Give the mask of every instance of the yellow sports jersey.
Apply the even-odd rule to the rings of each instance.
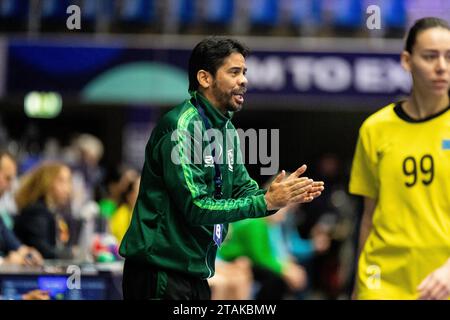
[[[368,118],[361,126],[353,163],[349,188],[350,193],[376,199],[377,203],[373,218],[373,227],[361,253],[357,274],[356,291],[358,299],[418,299],[417,287],[427,275],[443,265],[450,256],[450,107],[442,112],[427,119],[417,121],[408,117],[399,104],[393,103],[383,108]]]
[[[119,243],[121,242],[130,224],[131,219],[132,215],[132,211],[127,204],[122,204],[116,211],[113,215],[110,220],[110,227],[111,233],[115,236]]]

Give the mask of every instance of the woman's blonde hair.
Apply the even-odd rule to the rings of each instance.
[[[68,168],[65,164],[57,162],[48,162],[40,165],[33,169],[23,177],[20,182],[20,186],[15,197],[16,203],[19,211],[41,199],[45,199],[49,192],[55,179],[63,168]]]

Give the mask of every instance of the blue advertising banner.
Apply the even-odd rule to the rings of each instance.
[[[179,49],[141,48],[131,48],[122,43],[110,44],[103,46],[93,43],[34,42],[17,40],[11,40],[8,45],[6,89],[8,94],[21,94],[31,91],[56,91],[63,94],[77,95],[84,101],[102,103],[133,103],[167,105],[177,103],[187,96],[187,64],[191,50]],[[247,97],[270,104],[278,98],[296,99],[316,98],[333,100],[340,97],[360,98],[375,97],[390,100],[407,93],[411,85],[411,78],[401,67],[398,54],[363,53],[279,51],[253,51],[247,60],[249,88]]]
[[[411,84],[409,76],[401,67],[398,55],[387,54],[331,53],[310,52],[306,53],[298,52],[255,52],[247,61],[249,86],[252,93],[265,93],[291,95],[305,94],[322,95],[396,95],[408,92]]]

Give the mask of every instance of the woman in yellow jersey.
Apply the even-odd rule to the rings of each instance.
[[[404,50],[401,55],[402,66],[411,73],[413,84],[411,94],[403,101],[390,104],[372,115],[361,126],[353,163],[349,188],[351,193],[364,196],[364,211],[361,225],[358,268],[356,278],[354,297],[360,299],[448,299],[450,295],[450,113],[449,98],[450,76],[450,27],[446,21],[435,18],[425,18],[417,21],[408,33]]]

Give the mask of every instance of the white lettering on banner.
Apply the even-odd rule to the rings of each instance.
[[[328,58],[322,58],[314,62],[314,67],[315,85],[320,89],[324,91],[335,92],[344,91],[351,87],[352,81],[352,69],[350,64],[346,60],[339,58],[330,57]]]
[[[347,90],[351,86],[352,76],[352,69],[350,64],[344,59],[337,57],[314,58],[310,57],[293,57],[288,59],[287,63],[291,72],[292,72],[294,86],[300,91],[306,91],[311,89],[312,85],[323,91],[336,92]]]
[[[406,93],[410,92],[412,85],[412,79],[410,74],[404,70],[400,63],[392,59],[388,59],[386,63],[385,67],[388,71],[386,82],[391,86],[391,92],[398,90],[402,91]]]
[[[294,86],[300,91],[306,91],[311,89],[313,75],[311,66],[315,58],[309,57],[291,57],[287,59],[288,70],[290,70],[292,74]]]
[[[282,59],[276,56],[269,56],[262,60],[256,57],[250,57],[246,60],[246,64],[248,71],[246,75],[249,82],[249,87],[257,89],[272,90],[281,90],[286,84],[286,75],[283,67],[283,63]]]
[[[247,61],[249,85],[250,89],[280,91],[287,85],[288,73],[291,77],[293,87],[300,92],[305,92],[315,89],[323,91],[336,93],[343,92],[352,88],[361,93],[391,93],[398,90],[406,93],[410,90],[411,82],[409,74],[403,69],[398,61],[392,58],[364,57],[355,59],[354,63],[344,58],[334,55],[320,57],[308,56],[288,56],[284,61],[280,58],[274,55],[263,58],[249,57]]]
[[[411,82],[408,73],[402,69],[401,65],[393,59],[387,58],[380,59],[378,58],[360,58],[355,60],[355,87],[358,91],[371,93],[394,92],[398,90],[406,92],[410,89]]]
[[[385,75],[386,73],[380,62],[380,59],[368,58],[361,58],[355,60],[355,87],[358,91],[367,92],[382,92],[386,90],[386,84]]]

